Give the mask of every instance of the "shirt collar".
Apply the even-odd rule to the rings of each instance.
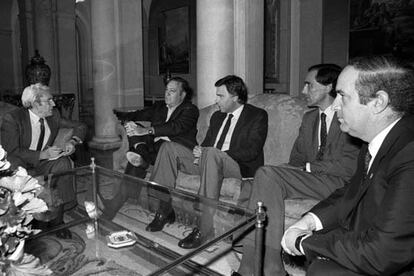
[[[40,117],[34,113],[31,109],[28,109],[31,123],[33,124],[34,123],[39,123]]]
[[[321,115],[321,113],[325,113],[326,117],[331,120],[334,117],[335,111],[332,107],[332,104],[329,106],[324,110],[321,110],[319,107],[319,115]]]
[[[388,134],[394,126],[401,118],[399,118],[396,120],[387,127],[377,134],[368,145],[368,150],[372,157],[371,160],[373,160],[378,152],[383,142]]]
[[[237,119],[239,118],[242,111],[243,111],[244,105],[242,105],[235,110],[232,112],[227,114],[232,114],[233,116],[233,118]]]

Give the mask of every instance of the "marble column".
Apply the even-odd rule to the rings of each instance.
[[[197,93],[198,107],[202,108],[215,102],[215,90],[214,83],[220,78],[226,75],[234,73],[234,9],[232,0],[197,0],[197,9],[196,13],[197,21]]]
[[[264,27],[264,0],[211,0],[207,1],[203,0],[197,0],[197,85],[198,107],[202,108],[215,102],[215,90],[214,83],[220,78],[230,74],[234,74],[239,76],[244,79],[249,89],[249,96],[263,92],[263,49]]]
[[[121,142],[116,132],[116,126],[117,122],[112,110],[115,105],[116,97],[119,89],[118,82],[117,49],[115,33],[115,25],[114,6],[116,1],[112,0],[91,0],[91,27],[92,41],[93,63],[93,85],[94,97],[95,135],[89,145],[98,161],[98,164],[112,168],[112,152],[121,146]]]
[[[59,68],[57,63],[56,54],[56,34],[55,25],[56,9],[55,2],[51,0],[40,0],[34,6],[33,4],[35,18],[34,22],[35,28],[34,27],[35,32],[34,41],[35,49],[38,49],[41,56],[43,56],[46,62],[50,67],[52,72],[50,81],[49,85],[52,90],[59,91],[59,83],[58,79],[59,73]],[[33,56],[34,52],[33,48],[33,52],[29,52],[29,56]]]

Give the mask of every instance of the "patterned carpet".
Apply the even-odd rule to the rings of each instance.
[[[181,206],[185,208],[176,208],[177,221],[164,227],[163,231],[154,233],[145,231],[145,227],[153,218],[153,213],[148,210],[149,206],[142,207],[138,204],[138,200],[130,198],[124,205],[113,220],[113,222],[133,231],[139,235],[180,254],[184,254],[189,251],[178,247],[177,243],[190,232],[197,218],[194,218],[194,210],[193,206]],[[241,258],[241,254],[231,248],[231,243],[224,241],[214,245],[192,259],[197,263],[207,266],[218,275],[230,275],[232,270],[237,270]],[[114,183],[111,179],[105,180],[101,178],[100,193],[106,198],[112,197],[117,188],[118,183]],[[214,221],[216,231],[221,232],[225,230],[228,217],[216,214]],[[290,275],[295,276],[305,276],[303,269],[294,265],[287,265],[286,268]],[[78,202],[82,204],[84,197],[82,183],[79,183],[78,190]],[[121,275],[131,275],[129,274],[118,274]],[[82,276],[88,274],[78,274]],[[145,195],[145,192],[140,193]]]
[[[50,269],[54,272],[53,275],[73,275],[78,276],[101,275],[114,275],[137,276],[143,275],[136,272],[142,270],[140,265],[139,270],[130,270],[132,261],[127,263],[124,259],[122,264],[117,262],[123,260],[114,256],[113,250],[107,249],[106,252],[100,250],[101,256],[96,256],[94,248],[96,244],[90,240],[83,236],[85,231],[78,226],[72,233],[72,239],[62,239],[58,238],[54,235],[47,235],[34,240],[28,241],[25,247],[25,251],[39,257],[43,264],[47,264]],[[101,243],[102,249],[107,248],[106,244]],[[111,254],[111,259],[106,258]]]

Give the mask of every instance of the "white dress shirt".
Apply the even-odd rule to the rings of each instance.
[[[29,113],[32,131],[31,142],[29,149],[35,151],[36,151],[37,145],[40,135],[40,125],[41,125],[39,121],[40,117],[38,116],[33,112],[29,109]],[[45,134],[43,142],[42,149],[43,150],[50,136],[51,132],[47,122],[46,118],[44,118]]]
[[[229,118],[229,114],[233,115],[229,129],[225,138],[221,151],[225,151],[229,150],[231,140],[234,130],[235,127],[245,105],[241,105],[241,106],[231,113],[228,113],[226,118],[222,123],[221,127],[217,135],[214,145],[215,148],[220,138],[226,123]]]

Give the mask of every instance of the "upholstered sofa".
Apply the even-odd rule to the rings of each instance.
[[[303,114],[307,109],[305,101],[302,99],[280,94],[261,94],[250,98],[248,102],[253,105],[263,108],[268,112],[269,120],[269,125],[268,134],[264,148],[265,160],[265,164],[274,165],[285,163],[288,161],[291,149],[296,138],[299,129]],[[224,179],[220,196],[220,200],[234,204],[239,204],[246,205],[250,195],[252,180],[248,179],[239,180],[230,178]],[[289,226],[317,202],[314,200],[286,200],[286,214],[285,227]],[[197,141],[201,143],[208,128],[210,116],[217,108],[214,104],[200,110],[200,116],[198,122],[198,130]],[[193,175],[188,175],[180,172],[176,184],[177,188],[190,192],[197,193],[199,185],[199,176]],[[114,165],[116,170],[123,171],[126,164],[125,153],[128,149],[128,142],[123,128],[119,125],[118,130],[123,140],[122,147],[114,154]]]

